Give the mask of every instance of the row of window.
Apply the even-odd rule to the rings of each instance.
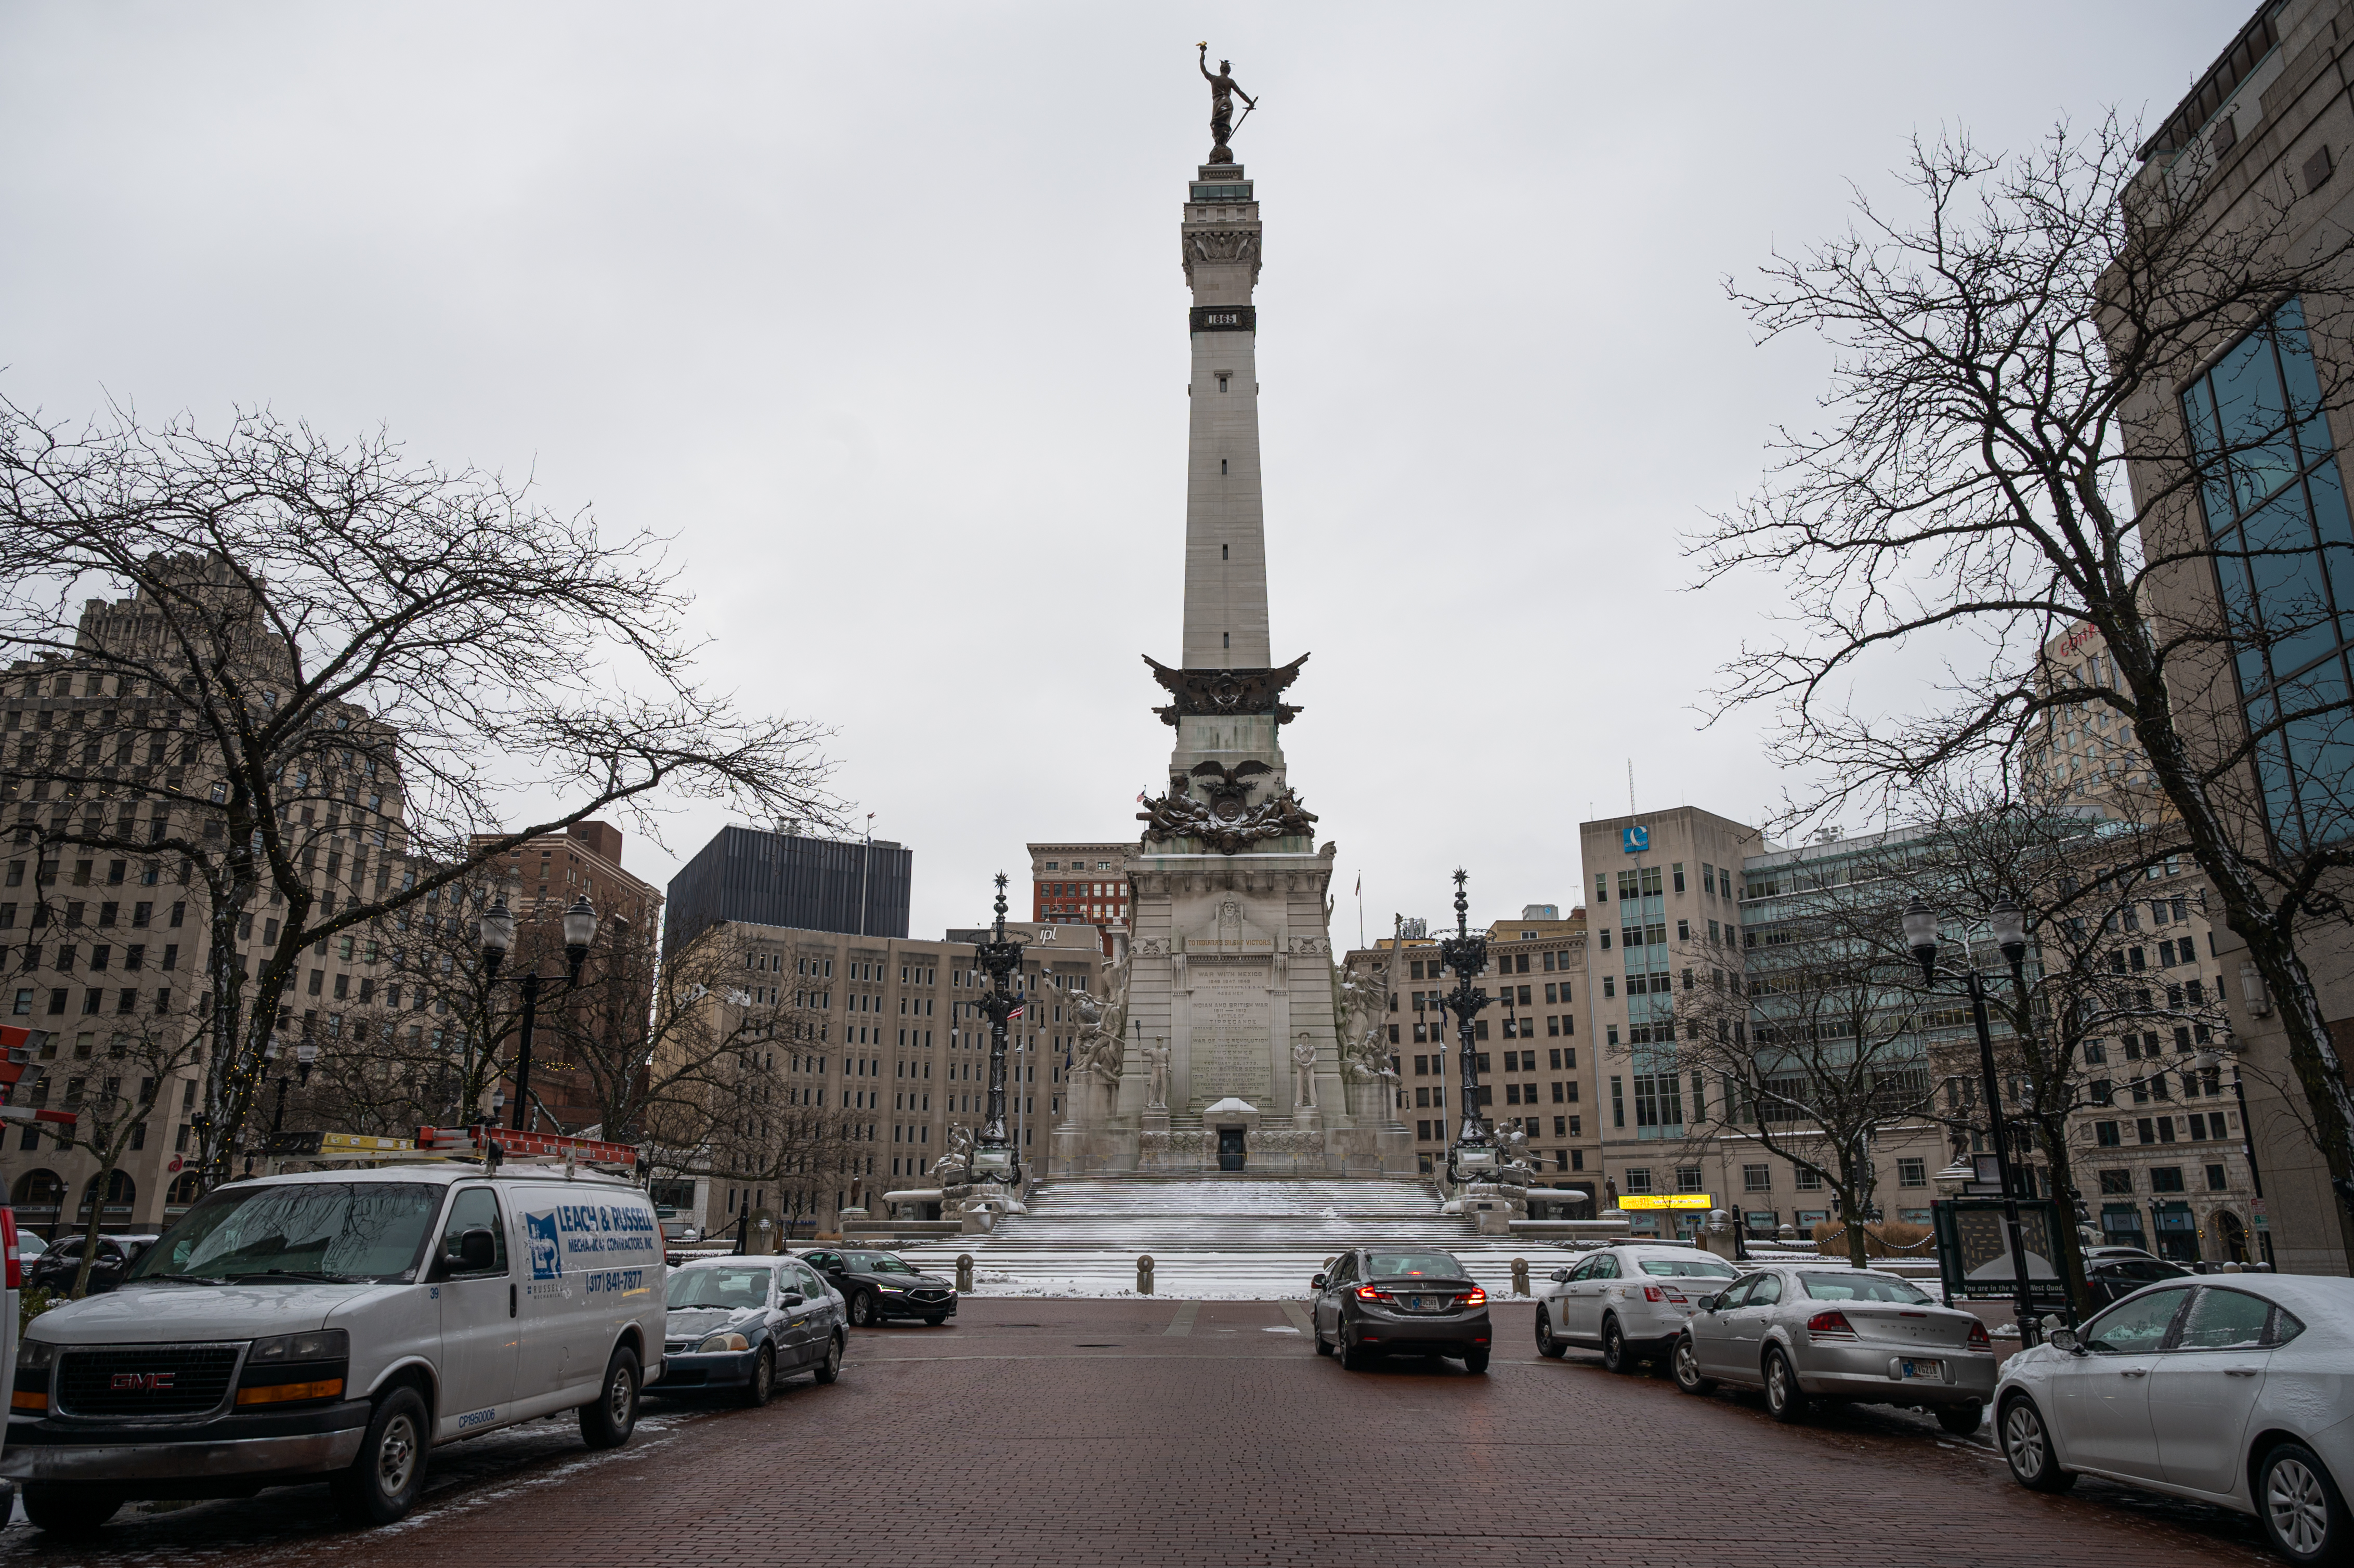
[[[2219,1111],[2211,1113],[2194,1113],[2183,1118],[2168,1116],[2137,1118],[2132,1121],[2101,1120],[2093,1123],[2096,1147],[2123,1147],[2126,1141],[2124,1135],[2130,1128],[2136,1144],[2146,1145],[2227,1140],[2232,1136],[2227,1113]]]
[[[114,991],[116,1015],[128,1015],[136,1012],[142,991],[137,988],[125,987]],[[90,988],[84,991],[80,1014],[83,1016],[101,1014],[110,991],[106,988]],[[48,993],[45,1013],[48,1016],[64,1016],[69,1012],[69,991],[66,988],[51,988]],[[12,1012],[16,1017],[34,1014],[37,994],[35,988],[19,988],[15,992]],[[160,1015],[170,1012],[172,991],[167,988],[158,988],[154,994],[154,1012]]]

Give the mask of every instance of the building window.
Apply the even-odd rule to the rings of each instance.
[[[1927,1178],[1925,1160],[1922,1158],[1900,1158],[1898,1161],[1898,1179],[1900,1187],[1920,1188],[1927,1186]]]
[[[1744,1192],[1770,1192],[1772,1187],[1770,1166],[1764,1164],[1744,1164],[1742,1169]]]
[[[1819,1191],[1823,1186],[1823,1180],[1820,1171],[1809,1166],[1800,1165],[1795,1168],[1795,1182],[1797,1189],[1803,1192]]]
[[[1677,1192],[1686,1193],[1695,1193],[1704,1191],[1703,1171],[1698,1167],[1681,1167],[1676,1169]],[[1681,871],[1679,871],[1679,890],[1681,890]]]
[[[1646,1194],[1652,1191],[1651,1173],[1648,1168],[1630,1168],[1625,1171],[1625,1188],[1628,1193]]]
[[[2256,741],[2257,770],[2272,830],[2284,843],[2297,847],[2330,842],[2354,830],[2341,787],[2350,763],[2338,733],[2354,699],[2345,663],[2347,634],[2354,630],[2354,562],[2349,562],[2347,509],[2299,302],[2292,297],[2183,394],[2181,407],[2200,470],[2200,493],[2246,715]],[[2283,710],[2305,715],[2282,723]]]

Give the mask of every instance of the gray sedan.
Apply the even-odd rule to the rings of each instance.
[[[726,1256],[693,1260],[668,1271],[664,1372],[653,1391],[667,1394],[697,1390],[731,1389],[742,1403],[754,1406],[767,1403],[778,1377],[811,1370],[820,1383],[831,1383],[838,1373],[846,1336],[842,1298],[804,1265],[783,1256]]]
[[[1972,1313],[1943,1307],[1905,1280],[1892,1275],[1819,1265],[1774,1266],[1748,1275],[1721,1293],[1700,1299],[1672,1356],[1675,1377],[1685,1393],[1708,1393],[1719,1381],[1763,1389],[1770,1414],[1787,1423],[1802,1420],[1816,1398],[1925,1408],[1951,1433],[1964,1436],[1978,1429],[1996,1383],[1996,1358],[1984,1325]]]

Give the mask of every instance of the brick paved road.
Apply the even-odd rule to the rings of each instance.
[[[546,1423],[442,1451],[427,1502],[399,1528],[366,1536],[342,1531],[317,1488],[118,1518],[97,1546],[51,1543],[20,1522],[0,1534],[0,1566],[169,1560],[282,1568],[411,1568],[419,1561],[538,1568],[1007,1565],[1398,1565],[1668,1564],[2066,1564],[2072,1567],[2265,1563],[2253,1521],[2087,1482],[2061,1499],[2016,1489],[1990,1448],[1946,1439],[1925,1417],[1857,1411],[1785,1429],[1750,1399],[1683,1397],[1663,1378],[1611,1376],[1588,1357],[1551,1363],[1534,1356],[1526,1306],[1498,1308],[1500,1352],[1485,1378],[1417,1361],[1363,1375],[1313,1356],[1283,1303],[1016,1300],[969,1301],[957,1327],[861,1333],[842,1382],[823,1390],[798,1380],[764,1411],[699,1410],[654,1403],[630,1448],[589,1457],[567,1423]]]

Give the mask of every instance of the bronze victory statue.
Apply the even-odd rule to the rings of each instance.
[[[1240,90],[1231,75],[1231,60],[1221,59],[1219,71],[1214,75],[1207,69],[1205,40],[1199,44],[1198,68],[1212,88],[1212,127],[1214,145],[1207,163],[1213,164],[1227,164],[1235,162],[1228,144],[1235,127],[1233,100],[1239,95],[1246,104],[1246,113],[1256,107],[1256,101]]]

